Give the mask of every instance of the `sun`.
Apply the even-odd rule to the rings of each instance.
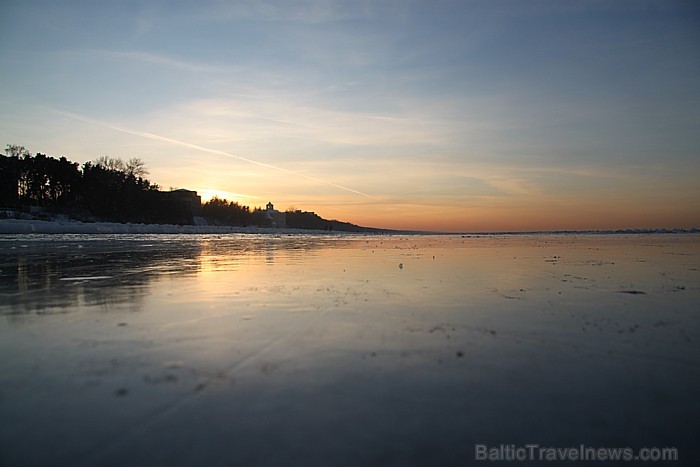
[[[221,190],[211,189],[206,189],[196,189],[197,193],[201,196],[202,202],[206,202],[210,200],[215,197],[221,199],[225,199],[229,201],[241,202],[245,203],[258,198],[255,196]]]

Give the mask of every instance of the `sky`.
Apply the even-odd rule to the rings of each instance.
[[[30,150],[82,163],[103,156],[144,159],[150,172],[148,178],[162,187],[195,189],[206,199],[215,195],[256,208],[272,201],[277,209],[311,210],[325,218],[382,228],[462,232],[700,227],[700,4],[694,1],[596,0],[399,0],[65,1],[1,0],[0,5],[0,145],[19,144]]]

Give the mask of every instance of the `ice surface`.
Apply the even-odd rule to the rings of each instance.
[[[309,465],[466,465],[474,463],[474,443],[538,443],[543,446],[678,447],[684,466],[700,461],[696,447],[700,383],[700,316],[700,243],[697,235],[581,236],[490,236],[220,235],[0,235],[0,465],[146,466]]]
[[[78,281],[95,280],[99,280],[108,279],[112,277],[110,276],[101,276],[97,275],[99,276],[92,276],[70,277],[63,277],[58,280],[65,281]]]

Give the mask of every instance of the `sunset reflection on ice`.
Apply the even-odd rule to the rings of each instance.
[[[473,443],[539,443],[545,445],[678,446],[682,455],[694,455],[692,422],[700,413],[696,395],[700,387],[700,362],[697,358],[700,243],[695,235],[384,236],[340,235],[225,235],[217,236],[46,236],[1,238],[0,291],[2,295],[0,337],[2,392],[0,442],[9,465],[21,458],[24,466],[69,461],[73,465],[350,465],[462,465],[473,456]]]

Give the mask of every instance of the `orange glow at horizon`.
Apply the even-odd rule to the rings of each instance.
[[[632,211],[623,212],[615,209],[598,206],[548,207],[488,207],[482,206],[470,208],[446,207],[422,213],[416,207],[406,210],[415,214],[396,216],[386,215],[386,210],[378,209],[376,213],[369,213],[362,209],[356,211],[351,209],[324,209],[316,212],[324,218],[341,220],[364,226],[397,230],[407,230],[445,232],[495,232],[510,231],[609,230],[674,228],[691,229],[700,227],[700,209],[696,209],[695,215],[689,215],[686,208],[670,209],[664,206],[644,206]]]

